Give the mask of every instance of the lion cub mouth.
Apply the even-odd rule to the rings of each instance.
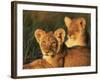
[[[50,52],[44,54],[45,56],[54,57],[56,55],[53,53],[48,53]]]

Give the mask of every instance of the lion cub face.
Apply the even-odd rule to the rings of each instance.
[[[50,33],[45,34],[41,37],[40,44],[41,49],[44,54],[44,55],[48,56],[52,56],[56,54],[58,50],[58,42],[56,38],[54,36],[52,32],[48,32]]]
[[[37,41],[38,42],[42,52],[43,56],[51,56],[52,57],[56,55],[60,50],[61,46],[64,41],[65,31],[61,28],[59,29],[57,29],[54,33],[52,32],[45,32],[45,31],[41,29],[37,29],[35,32],[35,37]]]
[[[84,18],[81,17],[81,18],[72,19],[68,17],[65,17],[64,21],[65,20],[66,27],[67,25],[68,33],[68,37],[71,38],[77,38],[78,34],[84,33],[83,32],[86,26],[86,22]]]
[[[67,27],[68,35],[67,33],[68,40],[66,41],[66,45],[69,47],[78,46],[76,45],[83,46],[84,45],[84,41],[85,35],[84,36],[85,31],[86,23],[85,19],[82,17],[74,19],[68,18],[70,17],[65,17],[64,19],[66,27]]]

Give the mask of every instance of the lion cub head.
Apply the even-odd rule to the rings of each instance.
[[[65,31],[61,28],[59,29],[57,29],[54,33],[52,32],[47,32],[41,29],[37,29],[35,32],[35,37],[37,41],[38,42],[43,55],[44,56],[51,56],[52,57],[59,53],[59,52],[61,48],[62,43],[63,45],[65,35]]]
[[[66,27],[67,27],[67,31],[68,35],[67,33],[68,40],[66,41],[66,45],[69,47],[78,46],[82,46],[86,45],[85,42],[85,35],[86,37],[85,33],[84,35],[86,26],[86,22],[85,18],[81,17],[80,18],[72,19],[68,17],[65,17],[64,19]]]

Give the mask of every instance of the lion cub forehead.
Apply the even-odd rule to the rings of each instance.
[[[47,31],[45,35],[42,36],[49,37],[54,37],[54,35],[52,31],[48,32]]]
[[[43,35],[42,39],[46,41],[46,40],[50,41],[48,40],[56,40],[56,39],[52,31],[48,32],[44,35]]]

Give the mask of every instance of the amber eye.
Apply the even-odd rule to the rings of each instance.
[[[47,43],[44,41],[42,41],[42,45],[45,45]]]

